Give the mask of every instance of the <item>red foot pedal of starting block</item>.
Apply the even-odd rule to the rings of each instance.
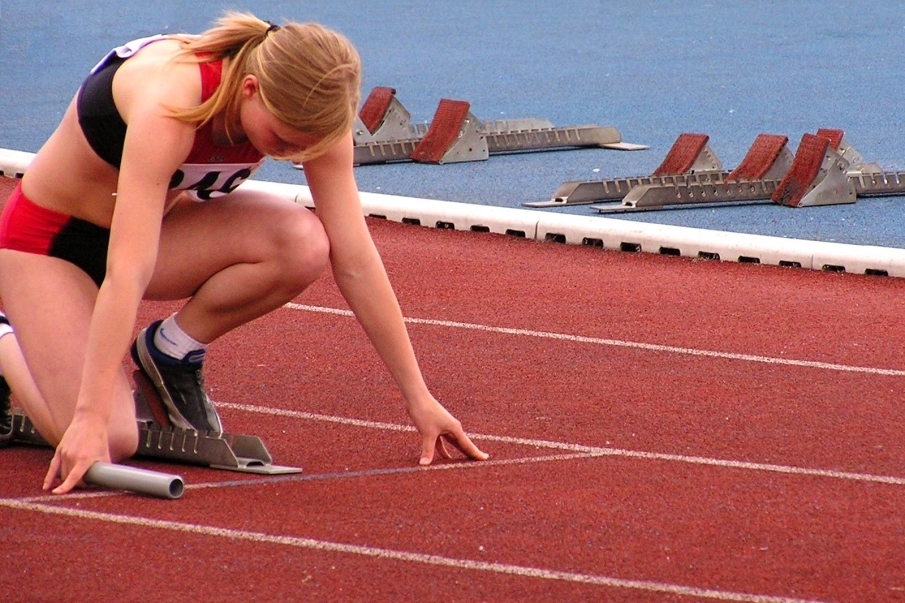
[[[863,172],[869,172],[880,173],[883,171],[875,164],[866,164],[862,156],[844,140],[844,134],[842,130],[834,129],[817,129],[817,135],[826,138],[830,141],[830,147],[850,163],[850,167],[857,171]]]
[[[169,418],[167,410],[160,397],[156,389],[149,379],[139,369],[133,372],[133,377],[137,390],[135,400],[136,404],[136,414],[139,419],[153,419],[154,422],[163,427],[172,427],[173,425]]]
[[[727,177],[726,181],[741,180],[759,180],[769,178],[780,179],[787,173],[792,160],[792,154],[786,147],[788,137],[781,135],[759,134],[741,162]]]
[[[830,143],[829,139],[824,137],[805,133],[802,138],[790,169],[771,198],[773,202],[787,206],[798,207],[802,199],[817,176]]]
[[[776,203],[793,207],[855,203],[857,195],[853,184],[847,174],[850,163],[839,153],[832,149],[829,138],[805,133],[802,138],[790,169],[770,199]]]
[[[387,87],[374,87],[362,107],[359,113],[359,117],[365,126],[372,134],[376,132],[384,120],[391,103],[396,93],[395,89]]]
[[[678,175],[698,171],[716,171],[721,169],[721,164],[707,145],[710,136],[704,134],[682,133],[676,140],[659,167],[653,172],[652,176]]]
[[[489,154],[486,139],[483,132],[483,125],[470,114],[470,103],[442,98],[427,131],[410,156],[413,161],[427,163],[450,163],[460,161],[470,161],[487,159]]]
[[[830,149],[839,150],[843,137],[843,131],[838,129],[825,129],[818,129],[816,135],[828,139],[830,144]]]

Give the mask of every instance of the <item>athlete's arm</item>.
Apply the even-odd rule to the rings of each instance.
[[[99,290],[89,330],[80,390],[72,422],[64,434],[45,481],[48,488],[58,471],[64,481],[53,493],[65,493],[76,485],[93,462],[110,460],[106,432],[110,415],[115,378],[130,343],[139,305],[153,272],[157,254],[161,225],[170,177],[188,154],[194,135],[194,127],[169,117],[167,110],[186,86],[179,83],[189,73],[178,64],[169,69],[145,74],[141,77],[131,73],[129,93],[116,98],[119,110],[128,125],[118,182],[117,196],[111,227],[105,280]]]
[[[316,208],[330,241],[330,256],[334,277],[339,288],[400,389],[408,412],[422,437],[421,464],[429,464],[434,458],[435,448],[439,446],[439,455],[449,458],[443,443],[444,437],[469,457],[482,460],[488,457],[475,446],[464,432],[460,423],[435,400],[425,384],[410,342],[399,305],[366,224],[361,207],[353,172],[353,147],[351,132],[326,154],[303,165]]]

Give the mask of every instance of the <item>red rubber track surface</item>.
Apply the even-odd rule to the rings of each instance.
[[[2,601],[290,601],[905,601],[905,452],[903,448],[905,357],[901,344],[904,280],[639,254],[370,220],[370,227],[399,297],[426,381],[492,459],[484,464],[455,459],[418,469],[419,444],[394,385],[358,325],[347,309],[328,273],[287,307],[243,327],[212,344],[204,372],[228,431],[262,437],[277,464],[304,467],[298,476],[264,477],[137,459],[131,465],[183,474],[187,493],[176,502],[95,490],[64,497],[43,496],[39,488],[52,451],[17,445],[1,451],[5,475],[0,487],[0,532],[3,544]],[[142,305],[139,327],[176,309],[178,303]]]

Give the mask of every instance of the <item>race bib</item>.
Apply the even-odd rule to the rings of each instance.
[[[184,190],[195,200],[201,202],[224,196],[232,192],[255,172],[263,162],[263,159],[256,164],[183,164],[172,176],[169,187],[170,190]]]

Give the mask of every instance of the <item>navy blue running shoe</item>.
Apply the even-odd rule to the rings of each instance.
[[[12,441],[13,429],[13,421],[11,411],[11,391],[5,379],[0,376],[0,447]]]
[[[204,391],[204,383],[202,373],[202,362],[182,361],[171,358],[158,351],[153,342],[154,334],[162,321],[156,321],[140,332],[131,348],[132,358],[144,375],[151,381],[167,409],[170,420],[176,427],[218,434],[223,432],[222,425],[219,415]]]
[[[6,444],[12,439],[13,425],[13,421],[11,411],[11,391],[6,379],[0,376],[0,447]],[[0,323],[10,325],[7,317],[0,311]]]

